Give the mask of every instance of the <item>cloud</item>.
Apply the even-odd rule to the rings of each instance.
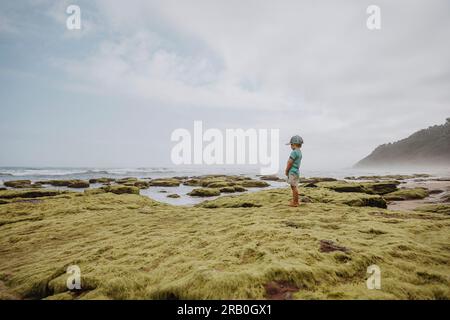
[[[92,95],[128,98],[158,112],[159,118],[170,118],[170,109],[184,109],[194,118],[204,120],[212,126],[243,124],[252,127],[281,128],[283,138],[298,132],[304,136],[310,151],[305,160],[325,165],[339,166],[350,165],[364,156],[379,144],[399,139],[418,129],[441,122],[448,116],[450,74],[449,13],[450,4],[447,0],[377,1],[381,9],[382,29],[370,32],[366,27],[368,1],[301,1],[293,0],[271,1],[205,1],[98,0],[93,1],[77,1],[82,11],[83,22],[90,26],[86,35],[93,35],[97,41],[88,41],[81,36],[77,44],[83,49],[70,55],[49,54],[48,60],[58,71],[62,70],[66,80],[60,85],[71,90]],[[41,0],[39,4],[48,9],[47,15],[58,23],[65,23],[65,2],[56,3]],[[233,116],[225,119],[214,115],[228,112]]]

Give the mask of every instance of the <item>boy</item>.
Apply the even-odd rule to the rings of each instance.
[[[291,138],[289,143],[285,145],[291,145],[292,152],[291,152],[286,168],[285,173],[288,178],[287,181],[290,185],[292,190],[293,198],[292,202],[290,202],[289,206],[294,207],[298,207],[299,205],[298,182],[299,184],[299,168],[301,161],[302,157],[302,153],[300,149],[303,143],[303,139],[297,135]]]

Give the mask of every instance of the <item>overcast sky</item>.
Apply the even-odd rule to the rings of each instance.
[[[30,1],[0,1],[0,166],[63,166],[142,167],[170,165],[171,133],[178,128],[193,129],[193,120],[202,120],[206,128],[280,128],[281,143],[298,133],[305,139],[303,166],[308,169],[331,169],[349,167],[380,144],[401,139],[419,129],[444,122],[450,113],[450,0],[405,1],[285,1],[211,0],[207,1],[149,0],[135,1],[103,0],[91,1],[30,0]],[[66,27],[66,8],[71,3],[81,7],[82,30],[69,31]],[[371,3],[381,7],[381,30],[368,30],[366,9]],[[282,162],[290,150],[281,144]]]

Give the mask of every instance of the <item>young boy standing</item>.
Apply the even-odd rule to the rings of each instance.
[[[294,207],[298,207],[299,205],[298,182],[299,184],[299,169],[302,157],[302,153],[300,149],[303,143],[303,139],[297,135],[291,138],[289,143],[285,145],[290,145],[292,150],[286,168],[285,173],[288,178],[287,181],[291,187],[293,196],[292,202],[290,202],[289,206]]]

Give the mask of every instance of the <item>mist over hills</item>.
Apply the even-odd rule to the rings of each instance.
[[[418,131],[406,138],[395,142],[381,145],[374,149],[371,154],[361,160],[354,165],[355,168],[390,167],[450,167],[450,118],[447,118],[445,124],[441,125],[435,125]]]

